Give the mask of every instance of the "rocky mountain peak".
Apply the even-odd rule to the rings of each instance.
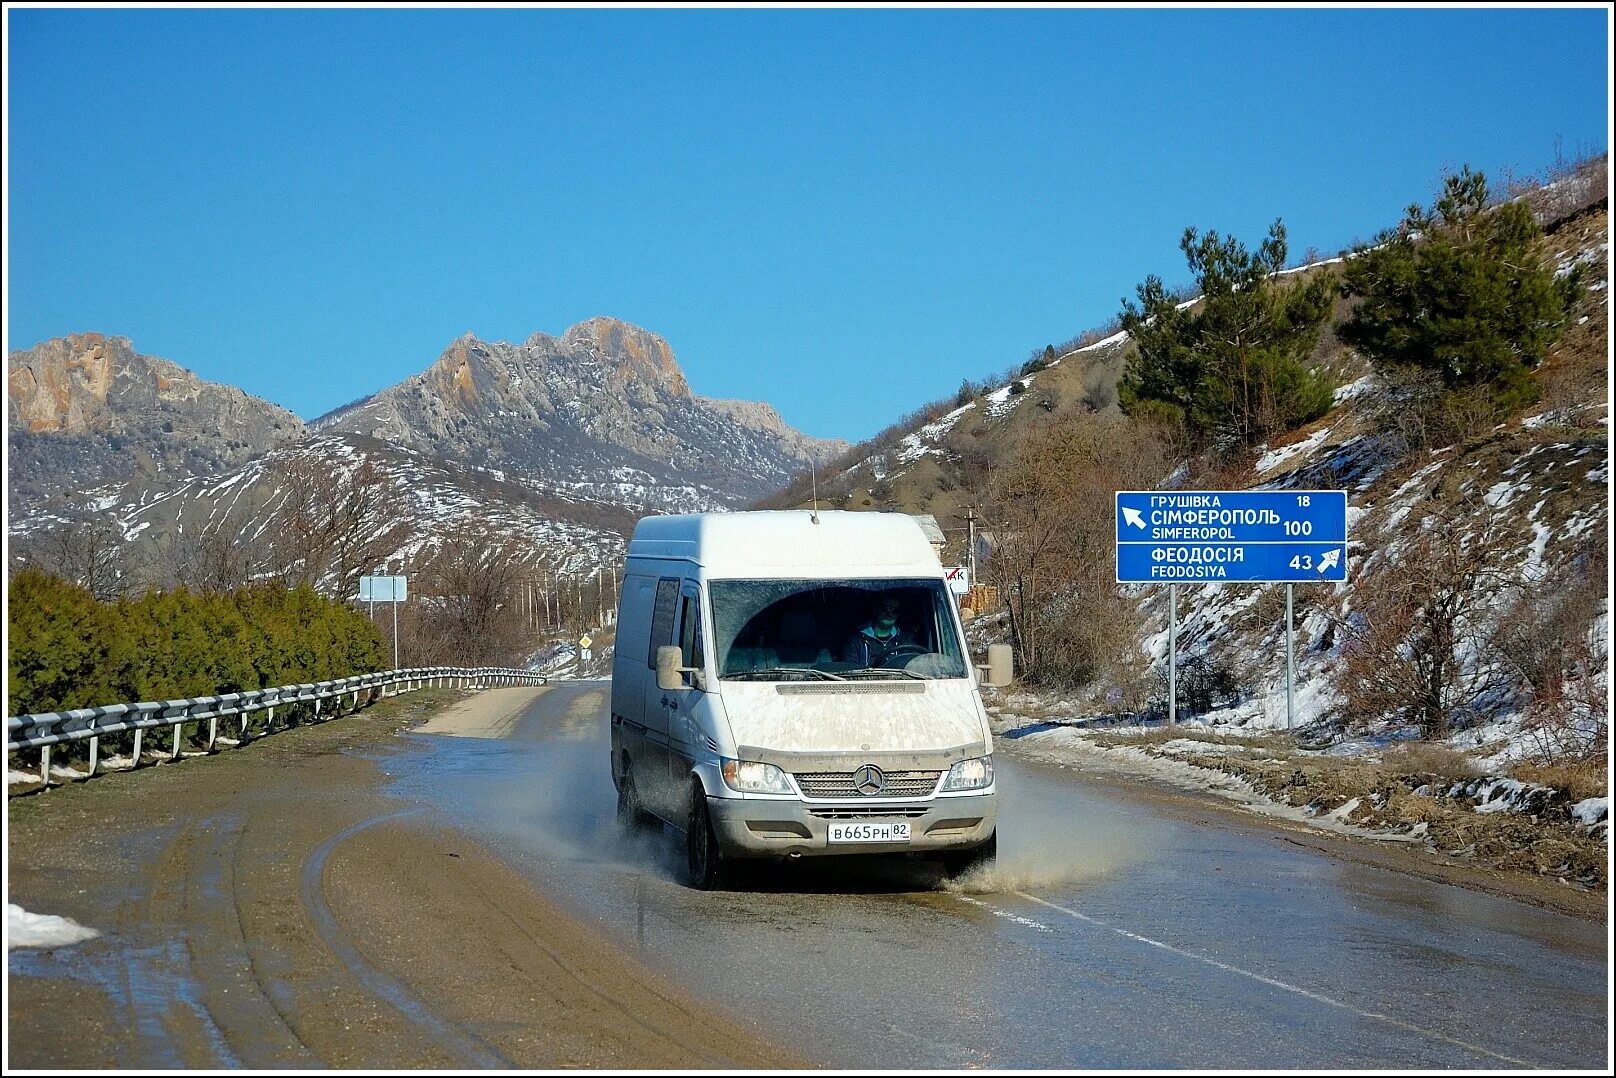
[[[671,346],[664,338],[640,327],[611,317],[597,316],[578,323],[566,330],[561,339],[564,343],[589,345],[597,352],[620,363],[632,373],[679,396],[688,396],[690,391],[684,375],[675,358]]]
[[[230,467],[270,448],[302,436],[305,426],[295,414],[234,387],[208,382],[168,360],[139,354],[129,338],[99,333],[75,333],[8,354],[8,441],[12,456],[7,488],[14,511],[51,494],[87,489],[101,483],[169,473],[196,474]]]
[[[788,427],[771,407],[750,402],[709,400],[692,392],[666,338],[610,316],[581,320],[560,334],[534,333],[518,344],[484,341],[469,333],[451,342],[428,369],[353,406],[315,421],[316,429],[359,434],[478,466],[506,470],[538,483],[555,483],[603,501],[684,508],[735,504],[777,488],[810,461],[835,454],[843,444],[810,438]],[[676,502],[659,501],[661,488],[679,491]]]

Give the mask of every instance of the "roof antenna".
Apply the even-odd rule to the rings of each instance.
[[[817,496],[817,461],[812,455],[810,459],[813,505],[811,516],[811,522],[818,526],[820,522],[818,515]]]

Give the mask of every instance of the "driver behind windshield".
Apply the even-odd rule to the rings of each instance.
[[[907,646],[912,652],[916,645],[915,636],[898,624],[899,600],[889,596],[878,599],[870,618],[850,637],[843,650],[841,661],[870,668],[887,667],[889,658],[896,651]]]

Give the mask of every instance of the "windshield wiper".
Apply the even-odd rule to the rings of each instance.
[[[832,681],[840,681],[847,680],[843,676],[813,668],[793,667],[779,667],[744,671],[724,675],[723,680],[769,680],[771,675],[782,674],[808,674]]]
[[[848,671],[846,677],[852,677],[872,674],[876,675],[895,674],[917,680],[930,680],[926,677],[903,668],[879,667],[871,667],[860,670]]]

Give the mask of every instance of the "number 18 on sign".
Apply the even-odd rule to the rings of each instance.
[[[1124,583],[1292,583],[1346,580],[1346,491],[1246,491],[1121,491],[1116,494],[1117,581]]]

